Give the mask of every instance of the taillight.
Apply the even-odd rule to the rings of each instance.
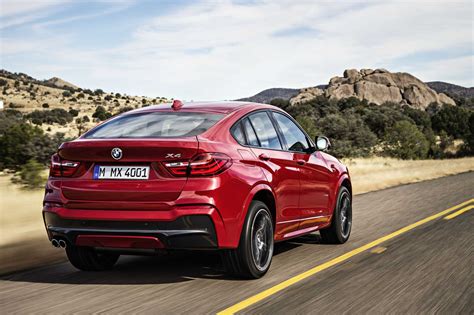
[[[169,162],[164,164],[171,173],[175,176],[181,176],[179,177],[188,176],[209,176],[216,175],[222,172],[231,166],[232,160],[226,155],[222,153],[204,153],[198,155],[188,162]]]
[[[50,172],[50,176],[55,177],[71,177],[76,173],[79,168],[81,164],[80,162],[70,161],[61,159],[59,155],[58,154],[54,154],[51,159]]]

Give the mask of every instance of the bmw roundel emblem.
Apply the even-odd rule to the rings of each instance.
[[[111,151],[111,156],[116,160],[118,160],[122,158],[122,150],[119,148],[113,148]]]

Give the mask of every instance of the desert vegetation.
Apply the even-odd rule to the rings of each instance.
[[[288,100],[280,99],[271,100],[271,104],[281,107],[297,119],[302,126],[313,138],[318,135],[326,135],[331,139],[332,143],[331,153],[340,158],[382,156],[403,159],[423,159],[430,158],[434,159],[460,157],[474,154],[474,109],[469,106],[460,106],[432,103],[424,110],[387,102],[381,105],[372,104],[354,97],[339,100],[329,99],[321,95],[303,103],[292,105]]]

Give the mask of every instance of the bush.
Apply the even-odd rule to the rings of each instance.
[[[68,111],[73,117],[77,117],[79,113],[79,111],[75,109],[71,109]]]
[[[20,184],[25,188],[30,189],[36,189],[44,187],[45,179],[42,175],[43,171],[45,170],[45,166],[39,163],[33,159],[29,159],[27,163],[22,166],[19,172],[12,178],[12,182]]]
[[[457,106],[445,105],[431,117],[433,130],[440,132],[443,130],[448,133],[447,134],[456,138],[466,138],[469,131],[469,113],[467,109]]]
[[[70,97],[72,95],[70,91],[66,90],[67,91],[63,91],[62,95],[64,96],[62,97]]]
[[[384,137],[383,152],[388,156],[403,159],[419,159],[426,158],[429,148],[429,142],[421,131],[411,122],[405,120],[394,123],[394,126],[388,129]]]
[[[96,89],[94,92],[95,95],[100,95],[104,94],[104,91],[101,89]]]
[[[7,168],[18,170],[31,159],[33,159],[42,164],[47,165],[51,156],[57,149],[60,143],[65,142],[64,134],[57,134],[53,137],[48,136],[40,128],[31,125],[21,120],[16,120],[0,133],[0,169]]]
[[[117,113],[117,115],[120,114],[133,110],[134,108],[130,106],[125,106],[127,107],[124,107],[120,109],[119,110]]]
[[[377,137],[368,127],[364,122],[360,116],[354,114],[350,115],[343,115],[339,114],[331,114],[323,118],[318,121],[323,135],[327,136],[331,140],[332,146],[331,153],[340,158],[345,157],[364,157],[369,156],[372,152],[374,147],[377,143]]]
[[[48,103],[43,103],[42,106],[44,108],[49,108],[50,107]]]
[[[111,101],[113,99],[111,95],[106,95],[104,98],[105,101]]]
[[[0,79],[0,86],[6,86],[8,83],[8,81],[4,79]]]
[[[105,108],[103,106],[99,105],[100,106],[97,106],[96,110],[92,116],[94,118],[96,118],[100,120],[101,121],[105,120],[111,117],[112,115],[111,113],[107,112]]]
[[[77,98],[84,98],[85,97],[84,93],[79,93],[77,96]]]
[[[36,110],[26,116],[27,119],[30,119],[33,124],[40,125],[44,123],[49,124],[57,123],[61,125],[65,125],[68,123],[73,121],[73,117],[70,113],[65,110],[60,108],[49,110]]]

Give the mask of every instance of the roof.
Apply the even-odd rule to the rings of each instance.
[[[217,113],[228,114],[239,109],[246,107],[265,106],[269,105],[248,102],[230,101],[218,101],[216,102],[183,102],[183,106],[177,111],[184,111],[189,110],[203,112],[213,112]],[[153,111],[167,111],[172,110],[171,103],[164,103],[164,104],[148,106],[129,112],[130,113],[144,112]]]

